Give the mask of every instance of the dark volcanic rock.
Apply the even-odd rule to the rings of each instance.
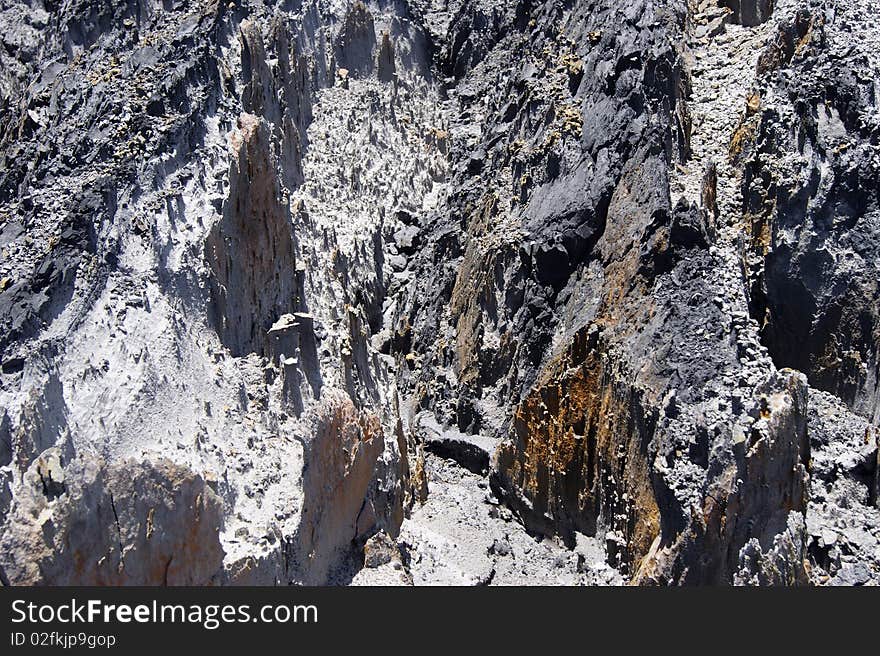
[[[875,423],[880,419],[880,360],[880,299],[877,243],[880,236],[877,137],[879,129],[876,98],[864,81],[873,69],[869,56],[857,50],[839,54],[833,47],[838,24],[826,25],[826,17],[817,9],[803,9],[781,26],[779,39],[767,47],[770,54],[779,42],[793,49],[759,78],[759,93],[787,99],[763,108],[742,180],[746,209],[752,218],[753,278],[752,312],[763,326],[763,339],[778,366],[794,367],[807,373],[812,386],[834,393]]]

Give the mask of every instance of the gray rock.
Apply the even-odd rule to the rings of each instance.
[[[878,355],[880,348],[877,70],[880,36],[869,1],[824,4],[794,0],[520,2],[516,0],[228,2],[105,2],[1,0],[0,16],[0,579],[23,583],[431,584],[872,584],[878,579]]]

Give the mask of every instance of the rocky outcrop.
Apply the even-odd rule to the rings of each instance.
[[[43,45],[4,49],[3,93],[0,228],[2,235],[2,445],[4,533],[13,536],[29,510],[24,473],[54,448],[63,460],[101,461],[117,477],[170,460],[212,483],[217,498],[213,542],[195,541],[209,573],[196,568],[197,581],[170,574],[169,583],[324,583],[377,529],[396,533],[404,512],[425,489],[422,453],[401,421],[390,358],[372,347],[371,334],[382,329],[389,278],[403,267],[384,264],[384,257],[401,257],[382,223],[392,208],[420,207],[443,163],[409,133],[435,108],[424,39],[400,6],[383,10],[354,2],[342,12],[310,2],[293,9],[267,5],[116,3],[95,9],[86,3],[65,3],[57,11],[27,15],[29,2],[5,3],[2,24],[15,26],[15,44],[40,29]],[[65,467],[66,494],[49,485],[61,526],[69,515],[65,499],[85,486],[99,497],[105,479],[84,483],[85,469]],[[41,568],[59,578],[69,564],[54,542],[42,546]],[[359,164],[336,145],[353,135],[377,165]],[[111,578],[103,569],[84,581],[163,583],[151,575]],[[83,562],[101,559],[103,545],[82,544]],[[388,170],[404,161],[411,171],[388,186]],[[340,176],[346,180],[349,200],[334,208]],[[166,527],[171,541],[183,530],[173,523]],[[10,541],[8,554],[17,556],[20,542]],[[185,487],[180,475],[167,485]]]
[[[201,476],[166,460],[147,465],[131,461],[108,464],[95,459],[67,461],[56,448],[45,451],[24,474],[16,492],[16,502],[0,541],[3,581],[7,585],[207,585],[219,581],[223,557],[219,534],[222,527],[222,502]]]
[[[266,342],[269,329],[277,318],[296,309],[297,291],[296,262],[290,216],[281,199],[281,191],[269,150],[270,137],[267,125],[254,115],[244,114],[239,119],[239,131],[231,137],[232,159],[230,174],[230,194],[224,208],[224,219],[216,224],[206,243],[206,257],[212,269],[211,297],[218,334],[233,356],[240,356],[249,352],[270,353]]]
[[[878,581],[880,546],[878,491],[877,480],[878,432],[876,427],[849,413],[842,402],[827,393],[812,390],[808,425],[812,454],[810,503],[806,514],[807,548],[812,582],[822,585],[876,585]]]
[[[308,464],[303,477],[303,505],[300,535],[297,544],[305,573],[305,581],[314,584],[326,581],[331,568],[340,564],[345,554],[358,539],[364,541],[375,529],[388,507],[376,508],[372,499],[367,498],[373,479],[377,461],[384,449],[384,438],[378,416],[358,413],[346,397],[335,399],[329,396],[316,421],[314,436],[305,443],[305,454]]]
[[[422,256],[434,274],[413,297],[427,306],[405,318],[424,342],[415,350],[431,354],[431,367],[422,368],[421,403],[463,430],[506,436],[494,461],[493,488],[533,530],[560,535],[571,546],[579,534],[603,536],[610,560],[641,583],[805,583],[805,517],[809,494],[806,384],[798,374],[775,369],[747,312],[754,307],[741,282],[738,236],[727,227],[744,211],[730,194],[740,175],[736,166],[759,101],[754,93],[738,101],[747,107],[741,130],[735,130],[741,105],[729,111],[691,80],[688,46],[677,45],[694,37],[683,5],[613,7],[586,2],[567,11],[535,8],[530,21],[495,9],[493,27],[477,31],[467,19],[451,24],[453,47],[449,64],[458,78],[459,140],[453,144],[456,216],[438,229]],[[714,30],[759,39],[772,7],[740,4]],[[731,133],[708,143],[704,129],[721,110],[730,112]],[[494,61],[515,44],[526,56],[512,73]],[[532,27],[557,21],[553,37]],[[434,303],[428,289],[450,290]],[[459,262],[452,272],[438,268],[449,259]],[[711,7],[693,15],[702,26]],[[449,303],[449,321],[437,304]]]
[[[343,23],[336,40],[334,54],[337,65],[351,74],[366,77],[372,73],[375,65],[374,56],[374,50],[376,46],[376,34],[373,16],[364,3],[358,0],[352,3],[346,12]]]
[[[0,0],[0,561],[8,583],[222,584],[426,583],[853,584],[876,583],[878,370],[876,79],[878,40],[867,4],[809,0],[579,0],[567,3],[466,0],[189,3]]]
[[[834,44],[843,39],[858,8],[853,7],[830,26],[819,9],[800,9],[785,20],[759,61],[756,94],[769,99],[759,111],[746,157],[743,191],[747,211],[752,218],[754,249],[752,311],[762,324],[763,338],[777,364],[807,372],[811,385],[839,396],[860,414],[878,422],[878,347],[880,339],[876,261],[877,223],[876,153],[870,142],[877,129],[876,102],[860,78],[875,64],[865,48],[855,49],[841,61],[834,54]]]

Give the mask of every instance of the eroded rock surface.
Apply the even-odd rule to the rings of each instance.
[[[90,459],[67,462],[55,447],[45,450],[23,476],[0,543],[4,556],[2,575],[6,585],[208,585],[222,581],[223,550],[220,541],[223,517],[221,500],[201,476],[163,459],[144,464],[131,460],[110,464]]]
[[[471,0],[214,2],[0,0],[0,571],[4,583],[197,584],[880,584],[878,229],[878,45],[875,0],[585,0],[541,2]]]

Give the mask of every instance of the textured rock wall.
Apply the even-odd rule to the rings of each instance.
[[[340,3],[283,7],[260,3],[42,3],[6,2],[1,9],[10,47],[4,50],[2,141],[2,390],[4,569],[17,582],[263,583],[326,582],[379,527],[395,532],[412,497],[406,458],[417,450],[399,416],[392,361],[369,340],[382,329],[390,276],[399,269],[392,216],[422,206],[444,165],[422,140],[423,116],[436,111],[427,42],[403,7]],[[92,571],[108,549],[103,539],[77,546],[88,568],[75,580],[61,542],[42,545],[38,561],[27,562],[28,471],[53,448],[63,450],[57,468],[68,487],[53,491],[60,540],[79,489],[98,499],[117,494],[106,475],[85,476],[95,462],[120,477],[168,458],[198,480],[212,480],[211,530],[189,534],[173,522],[162,524],[170,542],[165,550],[146,550],[134,528],[123,530],[111,544],[140,553],[120,575],[112,558]],[[175,574],[175,567],[203,551],[203,562],[188,580]],[[82,511],[103,528],[107,504],[99,500]],[[167,495],[156,499],[157,519],[180,503]],[[183,474],[174,477],[169,492],[185,487]],[[352,146],[371,160],[352,158]],[[173,556],[168,578],[159,576]]]
[[[221,500],[199,475],[166,461],[144,464],[128,460],[109,466],[100,461],[66,460],[57,448],[50,448],[24,473],[16,495],[16,503],[0,542],[4,553],[3,582],[7,585],[208,585],[220,581],[223,555],[219,533],[223,524]]]
[[[862,415],[878,421],[878,300],[876,258],[873,249],[877,239],[877,157],[870,143],[877,130],[876,93],[870,71],[875,71],[876,58],[860,48],[838,58],[833,43],[843,37],[828,33],[826,13],[818,6],[801,8],[786,19],[761,55],[755,93],[772,101],[759,108],[742,156],[746,159],[742,190],[756,231],[753,312],[762,324],[764,340],[778,364],[806,372],[813,387],[835,393]]]
[[[262,2],[0,0],[0,570],[8,583],[458,583],[861,584],[880,580],[878,497],[877,133],[877,41],[874,0],[844,3],[827,0],[576,0],[564,2],[457,0]]]
[[[268,127],[255,116],[244,113],[239,120],[241,132],[232,138],[233,160],[230,175],[230,190],[223,222],[216,224],[206,243],[206,256],[213,272],[211,296],[218,332],[232,354],[238,356],[251,352],[268,352],[265,343],[267,333],[275,319],[295,309],[297,276],[290,217],[281,202],[277,174],[270,159]]]
[[[807,365],[782,359],[764,321],[753,322],[757,284],[743,285],[740,220],[752,223],[752,244],[761,241],[750,211],[753,170],[746,163],[762,92],[747,87],[738,98],[730,92],[751,78],[760,86],[769,52],[802,49],[806,31],[786,47],[787,24],[798,11],[786,4],[772,25],[770,3],[689,6],[672,2],[644,4],[578,3],[568,8],[468,4],[452,19],[448,65],[458,81],[459,120],[452,123],[453,145],[453,217],[438,217],[438,238],[423,254],[436,278],[424,281],[406,321],[425,342],[414,350],[432,355],[417,388],[423,403],[463,429],[507,436],[496,453],[492,488],[533,528],[574,542],[577,532],[603,536],[609,557],[638,582],[805,583],[810,454],[807,432],[808,391],[802,376],[773,366],[795,366],[814,380]],[[704,76],[738,76],[730,89],[704,86]],[[449,315],[441,310],[445,297],[431,303],[428,288],[449,290]],[[786,335],[779,345],[802,354],[804,338]],[[788,290],[779,292],[779,306],[796,312],[799,305]],[[524,55],[511,69],[503,54],[515,48]],[[766,47],[763,54],[740,45],[753,38]],[[836,331],[816,328],[825,341]],[[732,127],[712,135],[713,123]],[[443,271],[445,261],[461,262]]]

